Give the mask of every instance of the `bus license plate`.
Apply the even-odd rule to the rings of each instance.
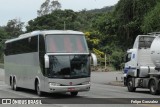
[[[68,91],[75,91],[75,88],[68,88]]]

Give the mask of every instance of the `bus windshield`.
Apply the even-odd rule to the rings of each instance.
[[[90,75],[89,64],[89,60],[90,62],[88,55],[72,55],[68,56],[62,55],[64,56],[60,55],[61,56],[55,55],[51,55],[49,56],[51,60],[50,61],[50,68],[48,72],[48,77],[51,78],[61,78],[65,79],[78,78],[82,78],[89,77]]]
[[[49,53],[88,53],[88,50],[86,41],[84,36],[82,35],[64,35],[60,34],[62,35],[46,35],[46,51]]]

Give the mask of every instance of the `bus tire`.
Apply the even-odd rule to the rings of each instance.
[[[14,85],[13,81],[14,81],[12,76],[11,78],[11,89],[14,90]]]
[[[71,94],[71,96],[77,96],[78,94],[78,92],[70,92]]]
[[[40,84],[38,80],[36,83],[36,92],[38,96],[42,96],[42,91],[40,89]]]
[[[135,92],[136,91],[136,87],[133,86],[134,82],[133,84],[132,78],[129,78],[127,83],[127,87],[129,92]]]
[[[13,90],[18,91],[19,87],[18,89],[17,84],[15,77],[13,79]]]
[[[12,85],[12,79],[11,75],[9,79],[10,85],[11,87]]]
[[[150,94],[151,93],[153,95],[157,95],[158,93],[158,88],[156,84],[156,82],[153,78],[149,83]]]

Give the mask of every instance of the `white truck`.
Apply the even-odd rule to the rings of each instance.
[[[137,89],[135,88],[146,88],[150,89],[150,93],[154,95],[159,93],[160,91],[160,33],[158,33],[154,32],[156,33],[151,33],[147,35],[138,35],[134,43],[133,48],[128,50],[127,53],[126,57],[126,61],[124,69],[124,85],[126,85],[128,89],[129,92],[133,92]]]

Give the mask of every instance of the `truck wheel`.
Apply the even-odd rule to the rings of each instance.
[[[157,88],[155,80],[151,80],[149,85],[150,91],[151,94],[154,95],[158,94],[158,86]]]
[[[42,96],[42,91],[40,91],[40,84],[37,80],[36,87],[36,92],[38,96]]]
[[[129,78],[127,83],[127,87],[129,92],[135,92],[136,89],[133,85],[133,83],[132,78]]]
[[[71,96],[77,96],[78,92],[70,92],[71,94]]]

